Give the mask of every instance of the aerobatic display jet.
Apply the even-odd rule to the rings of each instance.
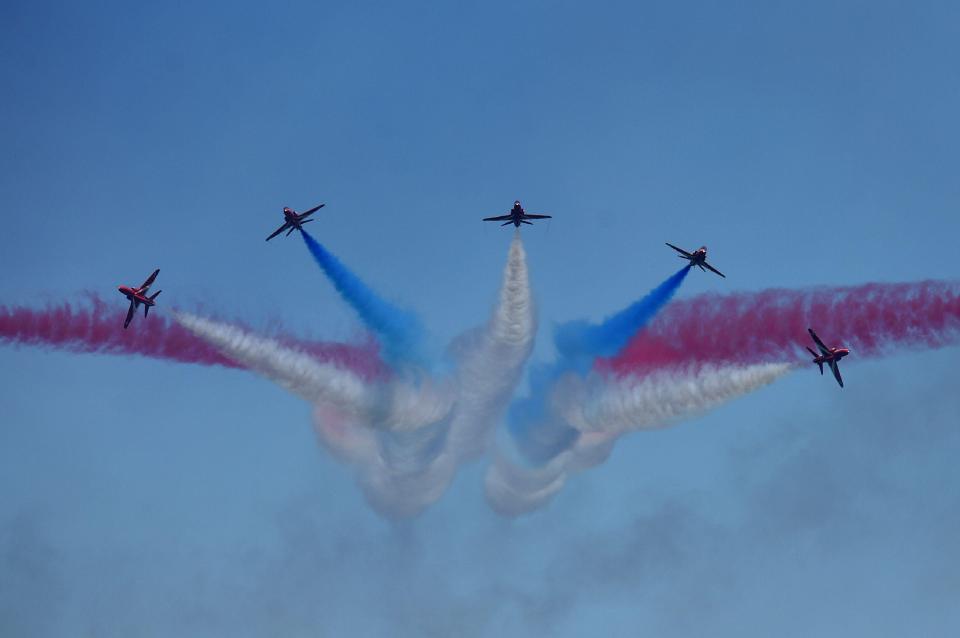
[[[825,363],[829,366],[841,388],[845,386],[838,367],[838,361],[850,353],[849,349],[837,347],[828,348],[812,329],[808,328],[808,331],[821,353],[819,354],[807,346],[807,350],[814,356],[813,362],[819,366],[821,374],[823,374],[823,367]]]
[[[725,275],[706,262],[707,249],[706,246],[702,246],[692,253],[686,251],[667,242],[665,244],[680,253],[679,257],[686,259],[690,262],[691,266],[698,266],[701,270],[708,269],[725,279]]]
[[[144,317],[146,317],[150,307],[155,306],[155,298],[163,291],[159,291],[148,297],[147,292],[159,273],[159,269],[156,269],[144,282],[140,287],[119,286],[118,289],[130,302],[129,309],[123,325],[124,329],[128,327],[133,317],[135,311],[142,303],[145,307]]]
[[[295,230],[302,229],[302,225],[314,220],[306,218],[314,213],[326,204],[321,204],[303,213],[299,213],[287,207],[282,208],[285,220],[284,224],[269,236],[265,239],[268,241],[288,229],[287,236]]]
[[[512,224],[518,227],[522,224],[532,225],[531,219],[542,219],[553,218],[549,215],[537,214],[529,214],[525,212],[519,200],[514,202],[513,207],[506,215],[484,218],[483,221],[501,221],[505,222],[501,226]]]

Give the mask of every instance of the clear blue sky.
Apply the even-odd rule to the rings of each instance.
[[[124,309],[115,285],[137,282],[159,265],[165,305],[212,308],[257,324],[277,318],[303,335],[345,339],[358,334],[356,322],[295,238],[264,243],[286,205],[301,209],[325,201],[313,233],[387,297],[419,312],[439,343],[484,319],[494,298],[511,233],[478,221],[505,212],[516,198],[556,219],[523,231],[542,325],[536,356],[551,357],[547,334],[553,322],[609,314],[658,283],[677,266],[664,240],[693,248],[705,242],[726,280],[694,273],[680,293],[960,277],[953,249],[960,228],[959,9],[955,3],[860,2],[384,3],[62,3],[11,1],[0,6],[0,202],[0,303],[35,305],[95,289]],[[307,404],[249,373],[136,359],[85,356],[0,347],[0,634],[13,636],[590,635],[637,636],[955,635],[960,629],[960,533],[958,348],[848,364],[843,392],[810,369],[676,429],[626,437],[606,465],[575,478],[549,509],[515,522],[498,519],[482,501],[482,462],[461,475],[449,495],[417,521],[397,527],[369,512],[347,469],[314,444]]]

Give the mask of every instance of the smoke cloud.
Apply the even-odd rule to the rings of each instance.
[[[506,516],[517,516],[543,507],[555,497],[571,473],[588,469],[606,460],[619,436],[631,431],[665,427],[707,411],[771,383],[789,372],[794,366],[782,363],[747,366],[711,366],[681,371],[663,371],[645,376],[611,380],[595,373],[583,378],[570,373],[559,380],[549,398],[549,412],[541,429],[567,430],[576,433],[570,445],[543,465],[531,468],[511,461],[504,452],[500,452],[488,470],[485,482],[487,500],[494,510]]]
[[[451,382],[456,400],[448,419],[437,418],[432,424],[423,423],[423,428],[399,433],[366,428],[363,423],[348,424],[343,414],[326,406],[318,406],[314,413],[315,429],[323,444],[339,457],[350,460],[358,469],[359,482],[369,503],[382,514],[396,518],[412,517],[441,498],[448,488],[460,465],[482,454],[519,380],[523,366],[531,351],[535,332],[535,316],[530,291],[525,252],[519,233],[515,233],[509,252],[497,303],[486,325],[457,338],[450,348],[455,365]]]
[[[354,469],[358,484],[372,507],[391,519],[416,516],[444,495],[460,467],[489,451],[494,431],[507,413],[509,443],[493,450],[485,478],[486,498],[495,512],[514,517],[549,504],[571,475],[605,462],[620,436],[632,431],[666,427],[770,384],[805,359],[806,327],[815,327],[827,342],[851,347],[856,356],[879,356],[899,346],[934,348],[957,342],[960,331],[960,285],[953,282],[926,282],[703,296],[669,304],[690,270],[684,267],[635,303],[594,326],[580,320],[559,326],[554,335],[558,359],[529,372],[529,396],[510,405],[532,350],[537,324],[523,243],[515,232],[509,251],[497,300],[487,322],[452,341],[444,367],[424,359],[424,337],[418,318],[385,302],[321,245],[304,233],[305,244],[337,288],[379,340],[386,364],[374,347],[304,341],[282,334],[262,335],[240,325],[173,310],[173,321],[159,314],[138,321],[128,330],[121,329],[123,310],[91,294],[87,305],[60,304],[40,309],[0,306],[0,341],[92,353],[147,356],[174,361],[250,369],[314,405],[314,428],[322,446]]]
[[[554,343],[558,353],[557,359],[552,365],[535,368],[530,375],[530,396],[515,402],[510,411],[510,432],[518,449],[528,461],[537,464],[544,464],[573,445],[578,435],[574,430],[546,417],[547,397],[559,378],[565,375],[585,375],[593,366],[598,357],[614,355],[630,341],[674,296],[691,269],[688,264],[636,302],[598,324],[591,325],[584,321],[571,321],[555,329]]]

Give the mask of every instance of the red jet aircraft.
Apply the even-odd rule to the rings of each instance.
[[[289,228],[287,236],[295,230],[302,229],[302,225],[314,220],[306,218],[314,213],[326,204],[321,204],[303,213],[299,214],[295,211],[287,207],[282,208],[285,219],[284,224],[269,236],[265,239],[268,241],[278,235],[285,230]]]
[[[156,269],[146,280],[140,287],[134,288],[127,286],[119,286],[118,289],[130,302],[129,309],[124,322],[124,329],[126,329],[130,323],[137,307],[142,303],[145,307],[145,318],[147,315],[150,307],[154,306],[156,297],[163,291],[158,291],[149,297],[145,295],[159,273],[159,269]]]
[[[707,249],[706,246],[702,246],[692,253],[686,251],[678,247],[666,242],[668,246],[680,253],[679,257],[684,258],[690,261],[691,266],[698,266],[702,271],[706,268],[724,278],[726,276],[706,262]]]
[[[838,361],[850,353],[849,349],[837,347],[827,348],[821,340],[813,330],[808,327],[808,331],[821,353],[819,355],[807,346],[807,350],[814,356],[813,362],[819,366],[822,376],[824,362],[829,366],[841,388],[845,385],[844,384],[838,366]]]

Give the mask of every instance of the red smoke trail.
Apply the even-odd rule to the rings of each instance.
[[[155,310],[149,317],[137,316],[128,330],[121,327],[126,305],[107,304],[92,294],[89,305],[72,307],[67,303],[36,309],[0,306],[0,343],[5,342],[56,348],[74,352],[125,355],[136,355],[181,362],[237,368],[243,367],[225,356],[209,344]],[[311,354],[320,360],[337,364],[367,378],[379,377],[385,372],[374,345],[361,346],[333,343],[302,341],[283,336],[275,336],[281,343]]]
[[[806,329],[811,326],[828,345],[850,346],[853,356],[878,356],[896,347],[936,348],[960,341],[960,282],[926,281],[900,284],[867,284],[862,286],[797,290],[773,289],[759,292],[724,295],[708,294],[672,303],[616,357],[598,362],[598,367],[622,374],[638,374],[657,368],[705,363],[752,363],[800,360],[808,356],[803,346],[813,346]]]

